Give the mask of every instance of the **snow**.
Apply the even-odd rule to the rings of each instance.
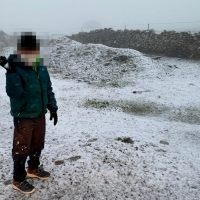
[[[198,61],[192,61],[174,58],[162,58],[158,60],[154,60],[136,51],[128,49],[115,49],[100,45],[89,44],[85,45],[72,41],[65,37],[62,37],[52,45],[51,60],[56,69],[50,68],[51,78],[59,109],[58,114],[59,120],[57,125],[53,127],[53,122],[49,120],[49,112],[46,116],[47,127],[45,148],[42,153],[41,162],[47,170],[51,173],[52,177],[46,181],[40,181],[36,179],[28,179],[36,188],[36,192],[31,195],[22,195],[17,191],[13,191],[10,181],[12,177],[12,159],[11,155],[13,131],[13,123],[9,111],[9,100],[5,92],[5,70],[0,68],[0,84],[2,88],[0,105],[1,111],[0,130],[2,141],[0,147],[0,199],[58,199],[63,200],[70,199],[134,199],[138,200],[151,199],[165,200],[165,199],[200,200],[200,131],[199,127],[200,123],[199,109],[200,89],[199,75],[200,69]],[[112,57],[123,55],[128,57],[127,62],[113,60]],[[130,137],[134,142],[133,144],[124,143],[116,138]],[[56,160],[63,160],[65,164],[55,165]],[[108,67],[103,65],[109,61]],[[122,69],[126,70],[121,73]]]

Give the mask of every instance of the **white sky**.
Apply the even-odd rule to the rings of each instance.
[[[82,26],[84,31],[90,30],[85,26],[97,26],[101,28],[119,26],[114,29],[124,29],[124,23],[126,27],[131,29],[147,29],[147,24],[150,23],[150,28],[157,30],[171,29],[178,30],[184,29],[194,31],[200,31],[200,22],[196,23],[180,24],[173,24],[153,25],[153,23],[164,23],[200,21],[200,14],[199,10],[200,6],[200,0],[0,0],[0,29],[1,29],[8,33],[29,30],[37,32],[64,33],[68,34],[81,31]],[[134,26],[127,26],[130,25],[134,25],[137,24],[144,24],[146,25]]]

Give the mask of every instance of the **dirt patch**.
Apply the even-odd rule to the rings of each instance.
[[[108,107],[113,109],[120,108],[125,112],[130,113],[137,115],[148,115],[152,114],[156,115],[157,114],[161,114],[164,108],[160,105],[153,102],[142,102],[124,101],[115,101],[113,100],[109,102],[105,100],[101,100],[93,99],[92,100],[88,99],[85,103],[84,105],[87,107],[100,108],[108,108]]]
[[[85,107],[91,107],[100,109],[105,108],[109,106],[109,102],[107,101],[100,100],[94,99],[92,100],[88,99],[84,104]]]
[[[100,109],[104,109],[108,108],[117,110],[121,109],[124,112],[135,115],[140,116],[156,117],[160,117],[168,120],[171,121],[181,122],[191,124],[195,124],[199,125],[200,123],[200,108],[196,106],[192,106],[188,107],[186,106],[176,107],[168,107],[158,103],[149,101],[149,102],[126,101],[116,101],[112,100],[112,101],[103,100],[91,99],[93,100],[88,99],[84,104],[85,107],[90,107]]]
[[[191,124],[195,124],[200,125],[200,108],[197,106],[191,106],[189,107],[183,106],[180,107],[171,112],[171,115],[169,117],[170,120],[180,122]]]

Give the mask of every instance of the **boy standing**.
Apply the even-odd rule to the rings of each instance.
[[[39,157],[40,159],[41,152],[44,147],[45,137],[45,115],[47,112],[47,108],[50,112],[50,120],[54,119],[54,126],[57,122],[57,109],[58,109],[55,97],[52,88],[49,74],[47,70],[47,67],[42,65],[42,61],[39,56],[40,54],[40,46],[39,42],[36,38],[36,36],[31,33],[25,33],[21,35],[21,39],[18,43],[17,48],[17,54],[11,54],[7,61],[5,57],[1,57],[0,64],[4,67],[8,61],[9,68],[6,68],[7,71],[6,76],[6,90],[7,94],[10,98],[11,114],[14,118],[14,131],[12,155],[14,164],[13,188],[20,191],[25,194],[31,194],[36,190],[31,184],[26,181],[26,176],[33,178],[38,178],[42,180],[46,180],[50,177],[50,173],[44,170],[40,163]],[[28,165],[28,171],[25,170],[25,163],[28,156],[29,156]]]

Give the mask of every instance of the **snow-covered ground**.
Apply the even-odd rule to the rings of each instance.
[[[17,199],[71,200],[94,199],[111,200],[115,199],[146,200],[200,200],[200,194],[200,95],[200,66],[198,62],[174,58],[162,58],[158,60],[153,60],[136,51],[127,49],[115,49],[99,45],[84,45],[71,41],[65,37],[57,41],[52,48],[51,57],[52,66],[61,67],[61,71],[50,69],[51,77],[59,108],[59,123],[54,127],[47,113],[47,128],[45,149],[42,154],[41,160],[45,168],[51,172],[52,176],[48,181],[40,181],[36,179],[30,181],[38,189],[33,195],[22,195],[17,191],[13,191],[11,183],[12,175],[12,159],[11,155],[13,131],[12,118],[9,113],[9,100],[5,92],[5,70],[0,68],[0,83],[1,87],[0,100],[1,115],[0,126],[1,141],[0,146],[0,199],[4,200]],[[123,143],[124,138],[132,139],[134,143]],[[63,164],[58,165],[54,163],[59,160],[64,160]]]

